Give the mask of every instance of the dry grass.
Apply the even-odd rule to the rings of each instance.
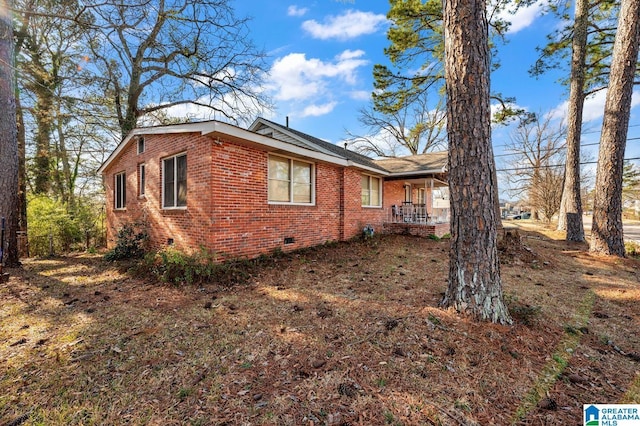
[[[438,307],[448,271],[448,242],[400,236],[393,236],[312,249],[281,258],[252,277],[252,284],[228,290],[215,285],[179,288],[133,279],[97,257],[85,255],[46,260],[28,260],[21,270],[11,270],[10,282],[0,285],[0,424],[16,424],[301,425],[410,425],[531,424],[564,425],[581,423],[583,403],[639,402],[640,380],[638,357],[640,350],[640,288],[637,261],[591,256],[584,245],[567,244],[541,229],[520,231],[527,250],[507,250],[501,255],[504,290],[517,323],[512,328],[474,322]]]

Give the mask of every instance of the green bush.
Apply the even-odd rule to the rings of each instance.
[[[216,254],[204,248],[193,254],[187,254],[176,249],[170,247],[162,250],[145,255],[143,261],[130,270],[134,275],[142,277],[152,277],[162,282],[174,285],[190,285],[208,283],[215,283],[219,285],[230,287],[234,285],[248,282],[257,265],[266,264],[270,261],[268,256],[261,257],[253,260],[241,259],[231,260],[220,263]]]
[[[100,245],[103,239],[103,231],[101,227],[101,206],[84,199],[77,199],[73,208],[57,199],[42,195],[29,195],[27,201],[28,238],[30,255],[35,256],[44,256],[63,253],[78,250],[82,250]]]
[[[44,196],[30,196],[28,199],[27,210],[28,232],[30,251],[32,255],[40,256],[69,251],[71,246],[83,239],[79,228],[70,215],[64,204],[57,200]]]
[[[143,224],[126,224],[119,230],[117,234],[115,247],[105,254],[105,260],[109,261],[113,261],[129,259],[141,259],[144,255],[149,237]]]
[[[640,258],[640,244],[636,242],[632,241],[627,241],[629,242],[625,242],[625,251],[627,255],[628,256],[634,258]]]
[[[172,248],[168,248],[156,253],[158,259],[155,263],[156,267],[155,271],[156,275],[161,281],[178,285],[181,284],[191,284],[207,281],[214,275],[216,257],[206,249],[201,248],[200,251],[192,255],[188,255]]]

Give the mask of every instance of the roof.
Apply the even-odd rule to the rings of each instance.
[[[257,118],[249,128],[249,130],[262,133],[264,134],[266,128],[277,130],[281,135],[272,132],[271,136],[277,139],[281,138],[291,142],[301,144],[312,149],[315,149],[325,153],[346,159],[351,162],[382,172],[386,172],[387,170],[369,157],[363,155],[294,129],[279,124],[263,118]]]
[[[305,134],[263,119],[258,119],[248,130],[226,123],[220,122],[215,120],[162,126],[144,127],[133,129],[121,142],[98,169],[98,173],[103,173],[108,167],[132,141],[136,141],[138,136],[157,134],[195,133],[234,140],[262,146],[272,150],[286,152],[303,157],[335,164],[346,167],[353,166],[384,175],[389,174],[385,169],[377,165],[369,158]],[[274,130],[271,135],[264,131],[265,125]],[[276,132],[278,137],[273,137]]]
[[[391,176],[398,175],[406,176],[407,175],[414,175],[432,173],[442,173],[446,172],[448,164],[448,151],[437,152],[415,155],[374,160],[376,165],[383,168],[389,172]]]
[[[359,168],[385,176],[407,176],[446,172],[448,157],[447,152],[438,152],[411,156],[374,160],[361,154],[263,118],[258,118],[247,130],[230,124],[217,121],[206,121],[171,125],[137,128],[131,131],[116,148],[99,168],[97,173],[103,173],[109,165],[116,159],[126,146],[139,136],[157,134],[196,133],[259,145],[277,151],[286,152],[308,158],[327,162],[347,167],[351,166]]]

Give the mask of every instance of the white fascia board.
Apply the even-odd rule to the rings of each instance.
[[[430,169],[418,171],[406,172],[399,172],[389,173],[388,176],[391,177],[400,177],[411,176],[427,174],[441,173],[445,173],[445,168],[443,167],[444,168],[434,169]]]
[[[216,122],[210,121],[212,122],[188,123],[164,126],[135,128],[130,132],[109,156],[97,171],[101,175],[108,166],[120,153],[129,143],[134,137],[142,135],[159,134],[172,134],[194,132],[200,132],[201,134],[205,134],[211,131],[210,129],[215,128]]]
[[[223,123],[215,123],[220,126],[211,133],[218,132],[222,135],[227,135],[242,139],[274,149],[283,151],[305,157],[346,167],[353,167],[365,170],[381,175],[388,175],[388,172],[363,165],[341,157],[314,150],[301,147],[270,137]]]
[[[388,173],[353,162],[344,158],[309,149],[304,148],[247,130],[223,122],[209,121],[211,122],[191,123],[165,126],[142,128],[137,128],[131,131],[127,136],[117,147],[100,167],[97,172],[101,174],[129,143],[134,138],[141,135],[186,133],[193,132],[198,132],[202,135],[213,134],[219,133],[221,137],[227,136],[250,142],[276,150],[281,150],[295,155],[329,163],[345,167],[354,167],[366,170],[381,175],[388,175]]]
[[[262,135],[256,133],[223,123],[217,123],[216,128],[202,134],[210,134],[219,133],[221,137],[228,136],[264,146],[273,150],[281,150],[299,156],[317,160],[342,166],[350,166],[349,162],[343,158],[327,154],[295,145],[270,137]]]
[[[357,168],[362,169],[368,171],[377,175],[386,176],[390,176],[392,175],[388,172],[382,170],[357,163],[350,160],[347,160],[348,166]]]

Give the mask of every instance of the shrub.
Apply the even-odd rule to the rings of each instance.
[[[94,245],[101,245],[103,238],[100,219],[101,211],[101,205],[87,198],[77,198],[73,207],[55,198],[42,195],[35,195],[29,194],[27,201],[28,238],[30,255],[37,256],[44,256],[56,253],[62,253],[77,250],[83,250],[91,247],[90,240]]]
[[[628,256],[634,258],[640,258],[640,244],[634,241],[627,241],[629,242],[625,242],[625,251],[627,255]]]
[[[147,254],[142,262],[131,270],[136,276],[151,276],[159,281],[175,285],[185,285],[202,284],[208,282],[214,282],[223,286],[230,286],[248,281],[256,265],[268,262],[265,256],[254,260],[238,259],[219,263],[218,256],[202,246],[198,252],[191,254],[187,254],[173,248],[166,248],[157,252]]]
[[[144,226],[140,224],[125,224],[117,233],[116,246],[105,254],[105,260],[110,261],[114,261],[128,259],[139,259],[143,257],[145,253],[147,243],[149,238]]]
[[[27,207],[29,245],[31,254],[38,256],[43,256],[68,250],[70,246],[81,238],[80,232],[64,205],[60,201],[44,196],[29,196]]]

